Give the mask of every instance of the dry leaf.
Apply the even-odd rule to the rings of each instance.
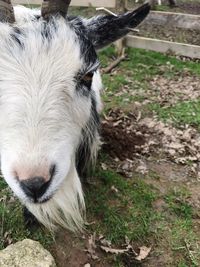
[[[139,173],[143,174],[143,175],[148,173],[148,169],[146,164],[142,161],[140,161],[140,163],[138,167],[137,167],[135,171]]]
[[[140,250],[139,254],[135,259],[139,261],[141,261],[145,259],[149,254],[151,250],[151,247],[147,248],[149,247],[143,246],[139,248],[141,249]]]
[[[101,166],[102,170],[107,170],[108,168],[106,164],[105,163],[101,163]]]
[[[142,115],[141,111],[139,111],[136,119],[137,122],[141,119]]]
[[[111,189],[113,192],[118,193],[120,191],[113,185],[111,188]]]
[[[96,250],[95,252],[96,248],[96,233],[95,233],[89,237],[88,242],[88,248],[86,250],[91,258],[94,260],[97,260],[98,258],[97,254],[96,256]]]

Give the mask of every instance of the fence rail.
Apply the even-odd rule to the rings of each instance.
[[[140,48],[148,50],[160,52],[164,53],[168,53],[168,52],[172,54],[177,55],[194,58],[196,58],[200,59],[200,46],[174,42],[167,41],[156,39],[141,37],[128,35],[126,38],[126,45],[129,47]]]
[[[186,14],[182,13],[178,13],[159,11],[151,11],[149,15],[146,20],[147,21],[152,24],[164,26],[169,26],[173,27],[175,26],[179,28],[188,29],[200,30],[200,16],[198,15]]]
[[[86,7],[88,6],[99,7],[103,6],[107,8],[115,8],[116,6],[116,0],[72,0],[71,2],[71,6],[82,6]],[[14,5],[19,4],[32,4],[41,5],[42,1],[43,0],[12,0],[12,2]]]

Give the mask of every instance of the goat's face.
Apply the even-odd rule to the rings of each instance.
[[[78,36],[62,17],[47,25],[40,22],[29,23],[28,29],[20,27],[20,32],[14,33],[11,27],[12,35],[2,38],[6,42],[1,46],[0,57],[0,88],[1,100],[0,111],[2,115],[0,121],[1,163],[4,176],[10,186],[22,200],[30,202],[43,202],[52,197],[75,164],[75,154],[82,137],[82,131],[91,118],[91,109],[96,108],[95,99],[95,84],[91,82],[97,78],[98,60],[94,49],[90,42],[83,37]]]
[[[1,23],[0,35],[0,150],[2,171],[6,181],[15,193],[40,221],[49,226],[49,220],[64,225],[63,214],[69,227],[73,228],[74,223],[77,227],[82,222],[79,210],[80,204],[84,207],[81,187],[76,167],[89,157],[81,157],[85,153],[94,154],[98,143],[98,114],[101,108],[99,93],[101,88],[101,82],[98,70],[99,64],[95,50],[127,34],[129,27],[136,26],[148,13],[149,9],[148,4],[135,13],[128,13],[119,17],[109,16],[102,16],[88,20],[77,18],[64,18],[60,16],[52,17],[47,22],[40,18],[36,18],[28,11],[19,9],[20,15],[24,12],[25,19],[21,18],[14,27]],[[62,216],[58,214],[58,209],[62,211]]]

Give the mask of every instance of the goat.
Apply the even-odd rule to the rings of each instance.
[[[100,96],[102,85],[99,69],[99,62],[96,51],[113,42],[127,34],[131,28],[136,27],[148,15],[150,8],[149,4],[145,4],[133,11],[116,16],[110,15],[100,15],[88,19],[68,16],[67,12],[70,1],[64,0],[54,0],[43,1],[41,11],[33,10],[20,6],[13,8],[9,0],[1,1],[0,1],[0,124],[0,149],[2,174],[10,187],[30,213],[34,215],[38,221],[50,229],[54,229],[56,224],[74,231],[83,227],[85,206],[80,178],[88,163],[95,158],[100,144],[99,126],[101,121],[99,117],[102,107]]]

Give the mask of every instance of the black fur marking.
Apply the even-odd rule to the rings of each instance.
[[[95,141],[96,134],[100,133],[99,132],[100,126],[100,118],[96,108],[96,102],[95,98],[91,94],[91,116],[88,122],[86,127],[82,130],[82,139],[81,143],[80,143],[76,153],[76,166],[78,173],[81,178],[85,178],[87,174],[88,170],[90,166],[92,157],[91,152],[91,147]]]
[[[91,86],[89,87],[85,85],[80,81],[82,80],[77,80],[76,83],[76,91],[78,95],[86,97],[89,97],[91,88]]]
[[[90,97],[89,96],[91,92],[91,88],[93,79],[93,76],[94,72],[92,72],[91,76],[92,74],[91,80],[84,80],[83,75],[79,73],[75,79],[76,87],[76,91],[78,95],[86,97]]]
[[[100,119],[99,115],[97,111],[96,104],[97,106],[96,101],[96,100],[94,96],[92,95],[91,99],[92,107],[91,105],[91,110],[93,121],[96,123],[94,124],[98,127],[95,129],[99,130],[100,123]]]
[[[56,25],[54,20],[51,20],[50,23],[46,21],[43,21],[42,27],[43,25],[42,32],[42,36],[43,38],[48,40],[49,43],[52,39],[52,33],[56,31],[57,29]]]
[[[95,65],[95,64],[97,60],[97,55],[92,43],[88,35],[88,32],[86,27],[83,22],[83,20],[79,17],[69,17],[68,20],[70,23],[71,28],[75,31],[78,38],[79,44],[80,42],[81,55],[84,59],[85,62],[87,66],[90,66]],[[83,70],[83,72],[87,73],[87,70]]]
[[[39,221],[36,218],[25,206],[23,209],[23,212],[25,226],[29,229],[32,229],[36,227],[39,227],[40,225]]]
[[[13,26],[13,33],[11,33],[11,36],[13,40],[17,43],[18,43],[18,45],[22,48],[24,47],[23,43],[21,39],[23,38],[20,38],[24,35],[23,34],[19,28],[15,26],[14,28]]]

